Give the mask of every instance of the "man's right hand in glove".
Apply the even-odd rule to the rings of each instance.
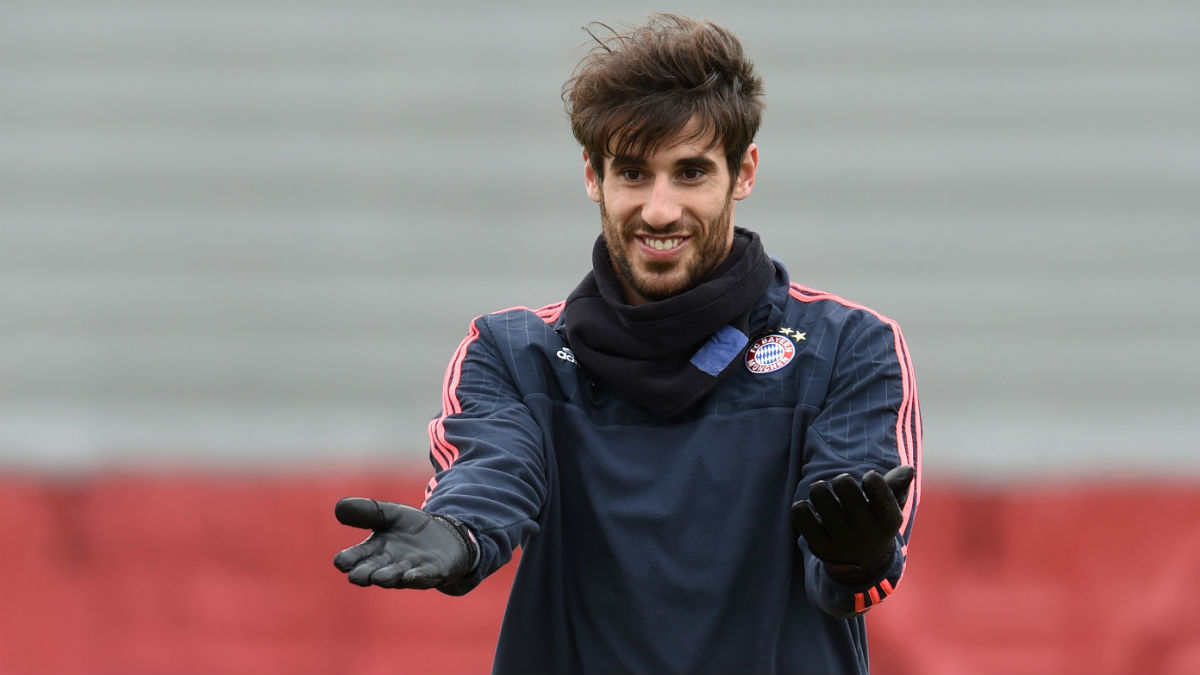
[[[479,561],[480,552],[477,542],[463,523],[449,516],[428,513],[407,505],[362,498],[343,498],[335,505],[335,516],[342,524],[374,531],[363,542],[339,552],[333,561],[338,570],[348,573],[349,582],[362,586],[376,585],[387,588],[436,588],[453,582],[474,570]]]

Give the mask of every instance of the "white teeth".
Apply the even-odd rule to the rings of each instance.
[[[646,239],[644,240],[648,245],[657,250],[667,250],[675,248],[681,243],[682,239],[678,238],[674,238],[670,239]]]

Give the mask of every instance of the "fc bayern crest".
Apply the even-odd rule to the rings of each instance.
[[[763,374],[777,371],[790,363],[795,354],[795,344],[788,338],[777,333],[760,338],[748,348],[745,358],[747,367],[752,373]]]

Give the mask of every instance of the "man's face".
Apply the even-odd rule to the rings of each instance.
[[[646,157],[605,157],[603,180],[598,180],[585,152],[585,180],[589,196],[600,204],[603,234],[627,302],[634,305],[664,299],[696,286],[727,257],[733,241],[734,201],[746,198],[754,185],[758,154],[753,144],[745,154],[737,180],[731,178],[722,147],[707,148],[708,143],[696,141],[668,144]]]

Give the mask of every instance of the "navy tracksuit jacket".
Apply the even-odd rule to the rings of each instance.
[[[475,319],[446,371],[442,415],[429,424],[436,473],[427,489],[425,510],[457,516],[476,533],[483,554],[476,572],[445,591],[464,594],[523,548],[495,656],[496,672],[866,673],[868,665],[863,612],[892,593],[903,571],[912,518],[920,495],[920,414],[910,357],[897,323],[855,303],[789,282],[786,270],[776,261],[776,277],[751,314],[751,343],[733,372],[692,409],[664,424],[590,379],[576,363],[564,336],[562,302],[537,310],[514,308]],[[832,580],[793,532],[788,509],[815,480],[887,470],[903,462],[917,466],[894,563],[875,584],[850,588]]]

